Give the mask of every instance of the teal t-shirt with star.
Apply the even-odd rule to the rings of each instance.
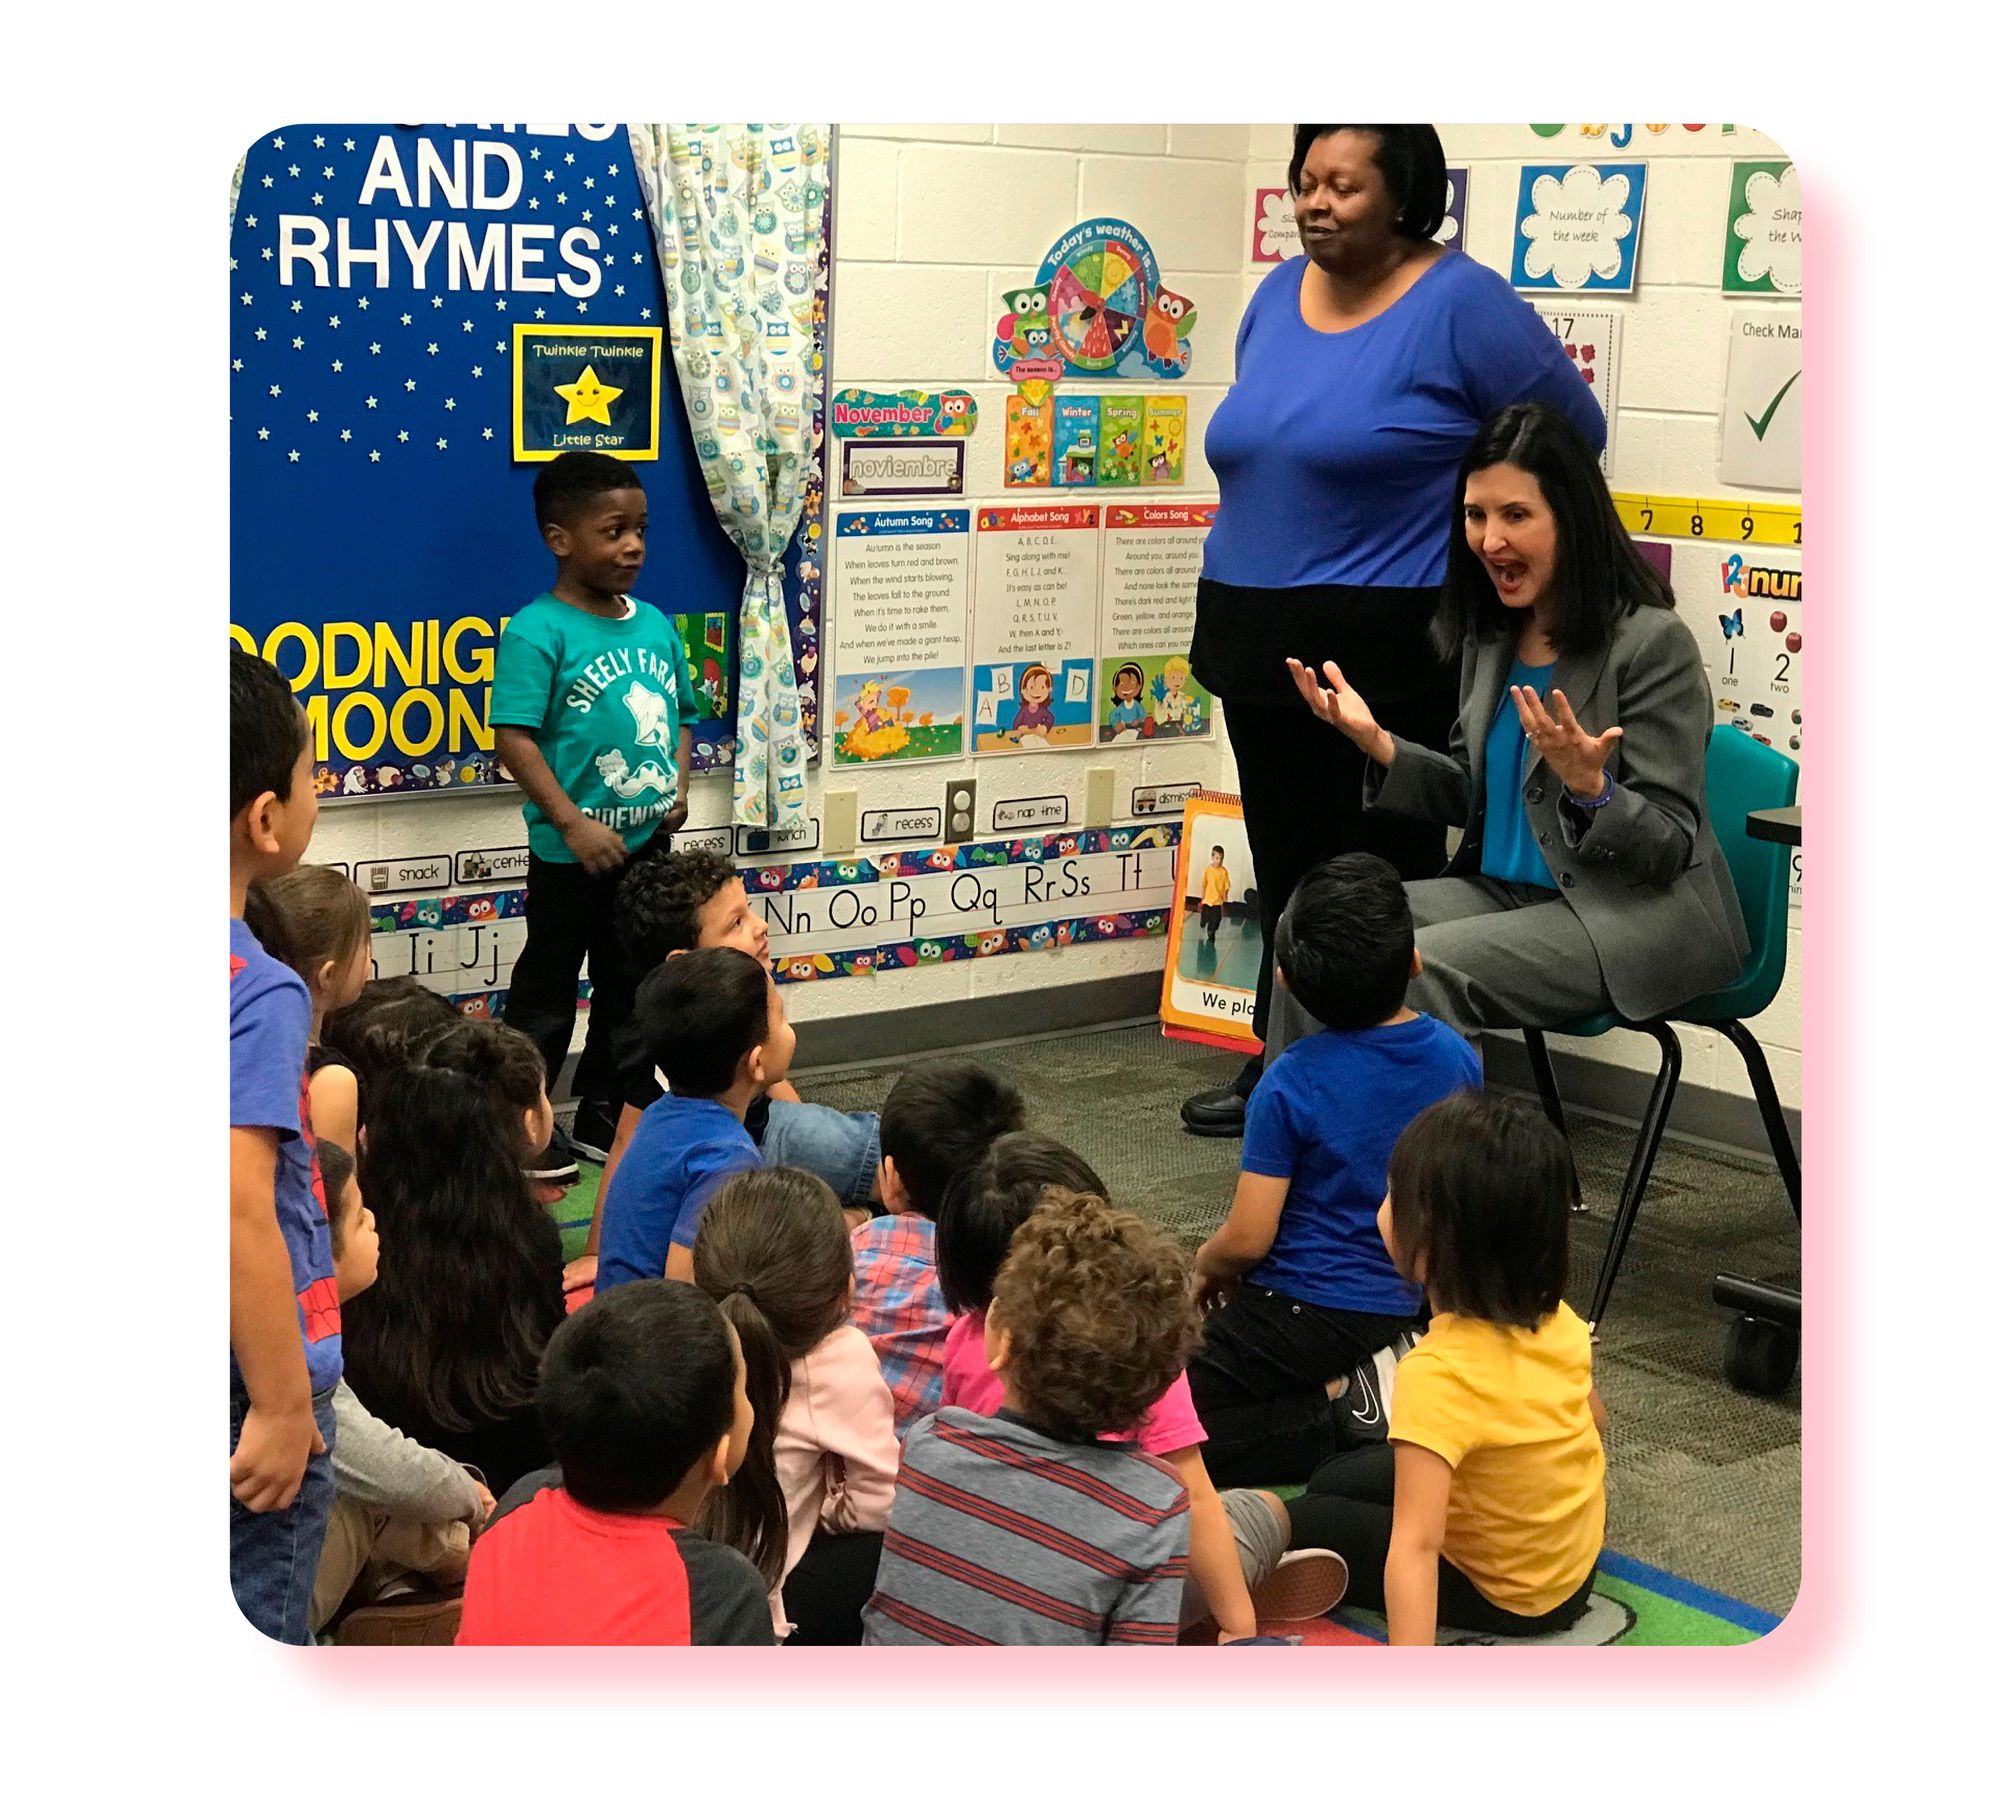
[[[603,618],[544,593],[509,621],[497,647],[489,723],[529,730],[563,791],[582,813],[620,834],[629,850],[641,844],[677,802],[682,782],[676,760],[680,727],[699,714],[684,644],[675,624],[654,606],[628,596],[623,618]],[[531,799],[523,802],[530,851],[551,863],[575,861],[560,833]]]

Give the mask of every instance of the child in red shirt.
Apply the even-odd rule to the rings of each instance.
[[[741,1347],[718,1307],[693,1285],[663,1279],[636,1281],[605,1291],[565,1321],[546,1348],[537,1404],[560,1468],[524,1477],[504,1499],[472,1548],[457,1642],[462,1645],[770,1645],[775,1639],[763,1581],[745,1556],[692,1532],[704,1499],[741,1465],[752,1425]]]

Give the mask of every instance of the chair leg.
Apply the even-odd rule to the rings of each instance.
[[[1544,1034],[1540,1029],[1523,1029],[1523,1035],[1544,1113],[1564,1139],[1566,1149],[1571,1146],[1565,1116]],[[1570,1159],[1572,1205],[1580,1208],[1583,1200],[1580,1178],[1577,1172],[1572,1148]]]
[[[1658,1021],[1644,1024],[1642,1030],[1652,1035],[1661,1049],[1661,1063],[1638,1134],[1609,1241],[1594,1292],[1589,1319],[1593,1332],[1602,1321],[1664,1134],[1683,1063],[1680,1042],[1668,1022]]]
[[[1731,1040],[1745,1063],[1770,1147],[1788,1192],[1797,1219],[1801,1217],[1801,1170],[1798,1155],[1785,1119],[1766,1058],[1756,1037],[1736,1019],[1710,1023]]]

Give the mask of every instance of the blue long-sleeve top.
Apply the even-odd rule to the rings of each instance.
[[[1479,426],[1508,404],[1538,400],[1564,412],[1598,451],[1606,442],[1603,413],[1547,326],[1499,274],[1460,252],[1447,251],[1384,313],[1349,330],[1326,334],[1307,325],[1299,308],[1306,258],[1291,258],[1271,272],[1250,300],[1236,339],[1236,380],[1210,420],[1204,447],[1222,496],[1204,553],[1204,576],[1236,587],[1279,588],[1314,585],[1435,587],[1443,577],[1459,461]]]

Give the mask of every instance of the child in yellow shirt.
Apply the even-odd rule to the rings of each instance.
[[[1230,877],[1224,862],[1225,853],[1222,846],[1211,847],[1211,861],[1204,871],[1200,911],[1200,920],[1208,943],[1212,945],[1222,921],[1224,907],[1230,893]]]
[[[1288,1544],[1330,1548],[1346,1560],[1350,1584],[1345,1603],[1387,1612],[1390,1644],[1433,1644],[1439,1624],[1506,1637],[1534,1636],[1573,1626],[1586,1607],[1605,1530],[1604,1407],[1592,1384],[1590,1331],[1561,1296],[1567,1276],[1572,1171],[1564,1142],[1537,1107],[1465,1092],[1438,1102],[1415,1117],[1394,1147],[1378,1226],[1398,1270],[1425,1288],[1433,1314],[1427,1334],[1396,1368],[1387,1444],[1342,1453],[1316,1471],[1307,1494],[1284,1507]]]

